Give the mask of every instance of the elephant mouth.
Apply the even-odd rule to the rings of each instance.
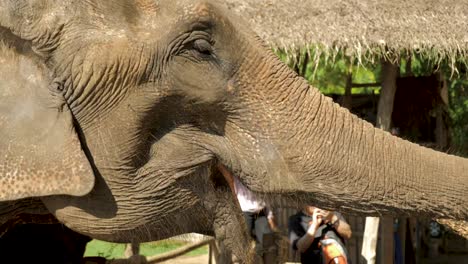
[[[215,175],[212,179],[215,184],[215,187],[220,188],[229,189],[230,192],[232,192],[234,198],[237,200],[237,198],[235,188],[235,182],[239,182],[252,193],[254,194],[258,194],[257,192],[252,190],[248,184],[243,182],[240,177],[236,176],[236,174],[232,173],[230,169],[226,166],[219,162],[216,166],[216,171]]]
[[[240,206],[237,201],[237,197],[235,189],[235,185],[234,183],[235,181],[240,182],[240,178],[238,177],[233,173],[232,173],[230,169],[224,165],[220,163],[218,163],[215,169],[219,172],[215,175],[217,175],[217,179],[215,180],[217,188],[223,188],[231,192],[236,203],[239,207],[240,209]],[[250,190],[247,185],[244,187],[248,188]]]
[[[211,170],[212,172],[210,177],[213,184],[216,189],[221,190],[233,192],[232,193],[235,198],[234,183],[234,179],[236,176],[224,165],[218,162],[218,163],[213,166]]]
[[[217,169],[220,173],[223,176],[224,180],[233,193],[234,194],[235,194],[234,185],[233,186],[234,180],[234,175],[227,167],[220,163],[218,163],[217,168]]]

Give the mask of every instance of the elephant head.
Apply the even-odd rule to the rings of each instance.
[[[359,119],[334,103],[283,64],[241,20],[223,9],[222,5],[208,1],[169,0],[63,1],[48,0],[20,1],[1,0],[0,35],[16,51],[42,65],[49,84],[38,86],[40,93],[18,88],[16,100],[9,104],[1,97],[2,116],[15,121],[18,114],[13,105],[32,107],[35,118],[23,119],[16,123],[2,122],[1,148],[0,180],[11,184],[2,186],[0,197],[3,201],[38,196],[53,214],[70,228],[93,237],[113,241],[152,240],[187,232],[205,232],[211,230],[239,253],[245,245],[233,242],[248,237],[238,224],[243,219],[224,177],[237,177],[250,189],[271,199],[308,202],[324,207],[357,212],[390,214],[395,213],[468,219],[468,160],[433,151],[392,136]],[[15,77],[2,75],[2,81]],[[230,172],[222,175],[219,168]]]

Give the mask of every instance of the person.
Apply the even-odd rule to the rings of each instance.
[[[321,246],[330,241],[335,243],[344,257],[344,260],[338,259],[334,259],[334,263],[346,263],[346,250],[344,244],[346,240],[350,239],[352,232],[350,227],[341,214],[325,210],[312,206],[306,205],[297,213],[289,218],[288,227],[289,235],[289,239],[293,250],[300,253],[300,257],[301,263],[324,263],[322,250]]]

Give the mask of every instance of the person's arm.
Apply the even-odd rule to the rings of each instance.
[[[336,231],[343,239],[348,240],[351,238],[352,234],[351,228],[344,218],[340,213],[334,212],[332,218],[331,223],[333,227]]]
[[[312,218],[312,222],[307,231],[302,237],[297,240],[296,245],[298,251],[302,253],[306,251],[312,244],[315,238],[315,234],[317,230],[322,222],[322,218],[320,217],[319,216],[319,210],[315,208]]]
[[[279,232],[279,229],[276,224],[274,215],[272,210],[271,207],[267,207],[268,211],[267,218],[270,229],[274,232]]]

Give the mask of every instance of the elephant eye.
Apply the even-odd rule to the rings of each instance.
[[[213,53],[213,49],[212,44],[208,41],[204,39],[198,39],[193,42],[193,49],[202,56],[211,56]]]
[[[62,94],[64,91],[65,90],[63,82],[55,80],[49,85],[49,90],[53,92],[58,94]]]

